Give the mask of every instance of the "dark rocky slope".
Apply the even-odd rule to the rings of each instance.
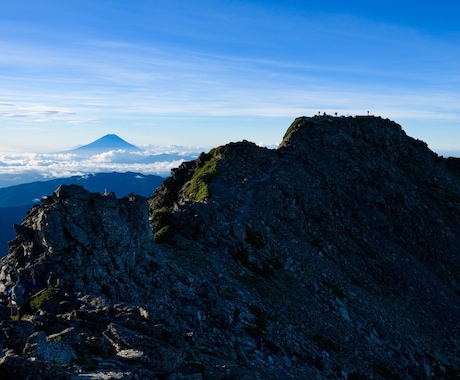
[[[373,117],[340,118],[317,117],[295,119],[277,150],[264,149],[246,141],[227,144],[175,169],[149,199],[133,196],[121,199],[93,194],[75,186],[61,188],[29,212],[10,247],[9,255],[1,260],[0,291],[8,289],[19,268],[35,271],[43,284],[52,272],[49,289],[42,294],[43,303],[34,305],[36,312],[20,321],[7,320],[9,311],[3,305],[0,326],[0,373],[9,379],[33,374],[43,378],[89,378],[246,379],[458,379],[460,375],[459,309],[460,179],[456,161],[439,158],[422,142],[408,137],[397,123]]]

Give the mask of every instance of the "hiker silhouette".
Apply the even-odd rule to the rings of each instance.
[[[30,302],[30,293],[35,290],[39,288],[39,284],[33,273],[31,274],[32,282],[27,281],[24,273],[20,273],[18,276],[18,280],[14,286],[8,291],[8,295],[11,299],[12,303],[16,306],[18,315],[20,319],[27,313],[28,314],[32,313]]]

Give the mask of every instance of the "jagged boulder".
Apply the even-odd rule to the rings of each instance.
[[[76,354],[72,347],[67,342],[58,340],[52,340],[52,338],[48,338],[44,332],[35,332],[28,337],[23,353],[23,357],[27,359],[37,359],[43,362],[48,363],[64,365],[70,365],[73,360],[77,358]]]
[[[5,268],[12,270],[23,269],[35,272],[42,283],[48,283],[73,292],[109,295],[111,299],[133,300],[139,293],[136,281],[145,282],[153,254],[153,236],[149,225],[147,213],[148,206],[145,198],[133,195],[120,199],[111,194],[90,193],[81,186],[73,185],[62,185],[49,197],[31,209],[21,226],[15,226],[18,233],[17,238],[9,243],[10,251],[4,262],[1,278],[11,282],[15,277],[15,273],[7,273]]]

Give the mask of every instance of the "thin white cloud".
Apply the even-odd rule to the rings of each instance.
[[[20,103],[16,105],[5,103],[0,103],[0,118],[23,118],[22,122],[29,123],[42,123],[54,121],[73,121],[76,117],[76,113],[66,108],[61,108],[54,106],[54,108],[38,103]]]

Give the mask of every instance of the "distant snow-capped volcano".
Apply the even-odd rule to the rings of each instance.
[[[149,145],[139,147],[131,144],[114,134],[108,134],[90,143],[68,150],[49,153],[38,153],[24,152],[18,153],[13,156],[9,153],[0,152],[0,188],[38,181],[45,181],[56,178],[63,178],[87,174],[121,172],[119,173],[134,172],[165,177],[169,177],[171,169],[176,168],[184,161],[196,159],[202,151],[200,147],[194,148],[178,146],[169,146],[165,147]]]
[[[82,155],[90,154],[91,155],[103,153],[108,151],[117,150],[124,150],[130,152],[141,152],[145,150],[127,142],[115,134],[108,134],[90,143],[68,151],[66,152]]]

